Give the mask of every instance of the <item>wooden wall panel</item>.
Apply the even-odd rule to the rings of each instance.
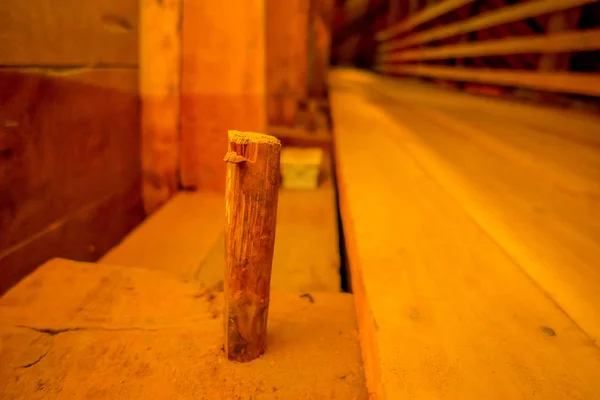
[[[8,280],[12,283],[40,263],[42,253],[52,257],[73,252],[82,252],[80,241],[68,241],[77,235],[73,233],[58,246],[55,239],[46,241],[44,232],[77,216],[80,211],[134,186],[138,189],[128,203],[140,203],[139,185],[140,179],[140,142],[137,91],[137,70],[61,70],[57,73],[46,70],[5,70],[0,71],[0,146],[0,254],[1,286],[6,287]],[[110,233],[93,226],[80,225],[82,230],[79,235],[109,242],[114,243],[133,226],[123,215],[109,208],[103,216],[114,227]]]
[[[305,101],[307,89],[308,22],[309,0],[266,0],[266,53],[268,121],[272,124],[294,125],[298,103]]]
[[[138,11],[137,0],[96,0],[92,1],[70,0],[62,0],[58,2],[46,0],[1,0],[0,5],[0,64],[9,65],[95,65],[118,64],[137,65],[138,54],[137,49],[138,36],[137,31]]]
[[[120,192],[101,199],[81,209],[64,219],[54,222],[51,226],[32,237],[24,244],[7,253],[0,254],[0,294],[2,294],[22,278],[49,259],[56,257],[61,257],[81,261],[92,261],[96,260],[110,249],[143,220],[144,214],[139,194],[139,182],[135,182]]]
[[[184,0],[183,5],[181,126],[181,179],[184,187],[219,191],[225,191],[225,165],[223,158],[227,148],[227,129],[264,132],[266,127],[265,72],[265,0],[225,0],[209,3],[199,0]]]

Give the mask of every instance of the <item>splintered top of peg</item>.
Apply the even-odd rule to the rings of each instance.
[[[238,144],[246,144],[250,143],[279,145],[281,144],[280,140],[272,136],[264,134],[251,132],[242,132],[233,130],[229,130],[228,135],[230,142]]]

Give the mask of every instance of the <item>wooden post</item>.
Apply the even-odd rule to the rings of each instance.
[[[272,136],[255,133],[229,131],[229,150],[224,159],[227,163],[226,198],[226,244],[225,303],[224,321],[225,329],[225,352],[230,360],[242,362],[251,361],[264,353],[268,310],[272,261],[274,248],[278,193],[280,178],[280,141]]]

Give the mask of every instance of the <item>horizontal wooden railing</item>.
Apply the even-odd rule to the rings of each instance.
[[[566,52],[593,50],[600,48],[600,29],[592,29],[588,30],[564,32],[546,35],[540,35],[521,37],[512,37],[487,41],[435,47],[427,47],[380,54],[377,61],[384,62],[429,60],[463,57],[476,57],[506,55],[524,53],[543,53]]]
[[[543,67],[544,62],[540,61],[540,72],[514,69],[488,69],[416,64],[423,61],[496,56],[507,56],[519,54],[541,54],[566,53],[600,50],[600,28],[575,30],[569,30],[569,26],[563,26],[558,31],[550,29],[544,34],[528,36],[506,37],[498,39],[435,46],[428,43],[463,35],[504,24],[551,14],[551,18],[575,8],[594,3],[600,0],[532,0],[482,13],[465,20],[435,27],[424,31],[412,32],[414,28],[473,2],[468,0],[447,0],[426,8],[380,32],[376,37],[379,41],[378,51],[376,57],[375,69],[381,73],[423,76],[460,81],[488,83],[500,85],[525,87],[534,89],[596,96],[600,96],[600,73],[578,72]]]

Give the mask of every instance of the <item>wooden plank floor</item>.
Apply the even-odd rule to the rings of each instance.
[[[139,267],[168,272],[185,279],[197,281],[204,287],[212,287],[222,282],[225,258],[224,251],[224,195],[207,192],[181,192],[128,236],[124,241],[105,255],[101,262],[109,264]],[[326,292],[341,292],[340,263],[335,195],[335,189],[332,181],[331,158],[325,157],[322,168],[322,181],[318,189],[309,191],[280,190],[272,279],[272,290],[297,293],[317,291]]]
[[[332,110],[342,217],[347,242],[369,390],[381,398],[444,398],[481,399],[532,398],[581,399],[600,398],[600,350],[597,345],[600,334],[600,265],[600,187],[600,118],[572,112],[488,99],[429,87],[419,82],[396,80],[353,70],[337,70],[330,75]]]
[[[168,273],[140,268],[90,264],[56,259],[40,267],[0,298],[0,399],[7,399],[244,399],[367,399],[352,297],[349,293],[313,293],[310,299],[294,293],[271,293],[267,350],[263,356],[249,363],[230,363],[223,354],[222,295],[210,290],[203,290]]]

